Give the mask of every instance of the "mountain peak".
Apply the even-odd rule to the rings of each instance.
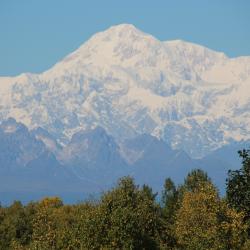
[[[140,35],[149,36],[149,34],[147,34],[142,31],[136,27],[132,24],[129,24],[126,23],[122,24],[114,25],[105,30],[94,35],[95,36],[99,34],[104,35],[108,35],[117,36],[121,37],[133,34],[134,35]]]
[[[125,43],[132,42],[140,40],[141,41],[145,39],[150,39],[157,40],[154,37],[146,33],[145,33],[133,25],[131,24],[119,24],[117,25],[111,26],[111,27],[101,32],[99,32],[92,36],[89,42],[93,43],[98,42],[110,42],[114,43],[119,42],[123,42]]]
[[[133,24],[125,23],[121,23],[123,24],[119,24],[111,26],[108,30],[110,30],[115,31],[113,30],[119,31],[123,30],[132,31],[139,31],[139,29],[137,29]]]
[[[149,34],[145,33],[138,29],[132,24],[121,24],[112,26],[106,30],[99,32],[95,34],[85,43],[78,49],[69,55],[63,60],[63,64],[58,63],[63,72],[65,68],[79,67],[82,68],[84,65],[89,64],[97,65],[102,67],[109,63],[114,65],[123,63],[131,65],[130,59],[137,61],[137,59],[144,59],[145,53],[149,53],[154,54],[156,48],[160,47],[160,41],[155,38]],[[72,65],[69,67],[68,65]]]
[[[103,128],[119,142],[138,134],[144,133],[157,136],[175,148],[186,150],[192,156],[199,157],[211,150],[227,143],[231,138],[237,140],[250,138],[249,96],[248,92],[250,80],[249,68],[250,57],[230,59],[217,52],[198,45],[178,40],[170,42],[161,42],[152,36],[141,31],[131,24],[120,24],[98,33],[91,38],[77,50],[58,63],[54,67],[40,75],[22,75],[11,80],[0,79],[0,86],[7,86],[5,91],[0,90],[0,118],[4,120],[11,116],[33,128],[40,126],[47,129],[58,141],[66,144],[75,132],[98,126]],[[97,130],[94,134],[103,133]]]

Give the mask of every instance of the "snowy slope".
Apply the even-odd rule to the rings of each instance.
[[[223,54],[198,45],[178,40],[163,42],[151,36],[140,31],[130,24],[122,24],[110,28],[93,36],[77,50],[66,57],[49,70],[41,74],[22,74],[16,77],[0,77],[0,120],[12,117],[25,124],[31,129],[41,127],[47,130],[63,145],[67,144],[76,132],[98,126],[102,127],[120,143],[139,134],[150,134],[162,139],[176,149],[183,149],[193,157],[201,157],[216,149],[233,141],[250,140],[250,57],[229,58]]]

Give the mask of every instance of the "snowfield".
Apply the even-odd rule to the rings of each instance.
[[[0,122],[11,116],[31,129],[41,127],[45,129],[56,138],[59,144],[64,145],[68,143],[73,135],[79,131],[94,128],[98,126],[102,127],[120,143],[127,139],[143,134],[153,135],[165,141],[175,149],[182,149],[195,158],[199,158],[220,147],[233,141],[250,140],[250,56],[234,58],[229,58],[225,54],[211,50],[202,46],[178,40],[174,41],[160,41],[148,34],[142,32],[129,24],[122,24],[110,28],[93,36],[78,49],[66,57],[49,70],[40,74],[25,73],[15,77],[0,77]]]

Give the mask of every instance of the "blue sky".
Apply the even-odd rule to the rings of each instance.
[[[180,39],[200,44],[216,50],[225,52],[229,56],[250,55],[250,0],[244,0],[125,0],[93,0],[89,1],[81,0],[0,0],[0,75],[14,75],[24,72],[42,72],[50,67],[69,53],[77,48],[92,35],[97,32],[106,29],[112,25],[123,23],[132,23],[138,28],[162,40]]]

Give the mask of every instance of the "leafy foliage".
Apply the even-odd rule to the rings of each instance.
[[[239,151],[239,154],[242,159],[242,166],[241,170],[229,171],[228,175],[227,184],[227,198],[230,205],[240,211],[244,211],[245,212],[247,217],[250,218],[250,150],[241,150],[243,151]]]
[[[114,188],[102,194],[99,200],[91,200],[73,205],[66,205],[57,197],[47,197],[38,202],[32,202],[24,206],[16,200],[10,207],[0,207],[0,249],[9,250],[54,250],[65,249],[69,250],[86,249],[94,250],[105,249],[183,249],[188,250],[229,249],[236,250],[240,249],[247,250],[250,245],[249,223],[250,202],[249,204],[250,162],[249,151],[245,150],[239,152],[242,159],[242,169],[235,171],[230,171],[227,181],[227,198],[221,198],[216,188],[206,173],[199,169],[192,170],[185,179],[183,184],[178,186],[168,177],[165,181],[160,203],[156,201],[157,196],[149,186],[145,185],[141,187],[137,186],[131,177],[125,177],[119,180]]]
[[[155,203],[154,196],[150,189],[145,187],[141,189],[135,185],[133,180],[129,177],[125,177],[118,182],[118,186],[114,189],[104,194],[99,205],[92,208],[91,215],[91,221],[89,217],[83,218],[84,232],[87,237],[84,241],[88,244],[85,247],[89,249],[98,249],[103,246],[106,249],[157,249],[157,231],[159,224],[159,219],[160,207]],[[95,243],[99,241],[99,245]]]

